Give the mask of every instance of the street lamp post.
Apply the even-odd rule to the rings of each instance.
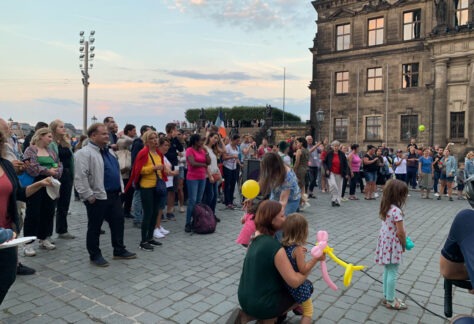
[[[97,118],[94,114],[93,117],[91,119],[91,123],[94,124],[96,123],[98,119]]]
[[[321,140],[321,130],[322,124],[324,121],[325,115],[324,111],[320,108],[319,109],[316,113],[316,117],[318,124],[318,142],[322,141]]]
[[[92,46],[95,40],[94,36],[96,31],[90,31],[87,41],[84,36],[84,31],[79,32],[80,40],[80,49],[79,47],[80,54],[79,58],[81,62],[80,67],[82,75],[82,82],[84,86],[83,112],[83,134],[86,134],[87,130],[87,114],[89,77],[88,70],[93,68],[93,64],[88,62],[93,60],[95,55],[94,52],[95,46]]]

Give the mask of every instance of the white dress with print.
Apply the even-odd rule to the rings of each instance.
[[[382,265],[389,264],[397,264],[401,263],[402,255],[403,250],[400,241],[396,235],[397,233],[396,223],[403,220],[403,214],[399,207],[394,206],[396,205],[391,205],[390,209],[387,213],[386,219],[382,223],[381,228],[379,234],[377,247],[376,252],[375,262]]]

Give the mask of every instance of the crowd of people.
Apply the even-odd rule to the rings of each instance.
[[[251,316],[261,319],[277,317],[289,309],[301,304],[302,323],[310,322],[312,316],[311,285],[305,280],[311,270],[323,257],[304,261],[304,246],[308,234],[307,224],[300,212],[311,206],[308,201],[327,191],[331,196],[331,206],[338,207],[347,200],[358,200],[356,192],[358,186],[366,200],[374,200],[382,193],[380,216],[384,223],[396,222],[398,231],[389,233],[383,225],[380,235],[398,239],[399,245],[388,247],[379,242],[377,250],[380,256],[386,248],[396,248],[401,254],[404,250],[403,207],[409,188],[419,188],[423,198],[429,199],[431,190],[438,199],[442,199],[445,188],[448,200],[453,200],[452,191],[456,184],[458,199],[462,199],[463,181],[474,175],[474,152],[468,152],[464,162],[458,164],[451,152],[451,147],[418,147],[413,139],[406,149],[393,150],[384,146],[369,145],[363,155],[358,144],[348,146],[336,141],[315,142],[311,136],[290,138],[273,146],[264,138],[258,146],[252,135],[221,137],[218,127],[210,125],[205,135],[183,131],[176,123],[168,123],[162,133],[148,125],[141,125],[139,137],[136,126],[128,123],[121,132],[113,117],[108,116],[103,122],[92,124],[77,142],[71,141],[61,120],[55,120],[50,123],[38,122],[34,133],[21,145],[10,131],[7,122],[0,120],[0,202],[0,243],[14,239],[23,228],[23,235],[37,237],[20,248],[25,257],[35,256],[37,248],[54,250],[58,240],[72,240],[77,236],[68,229],[69,205],[72,193],[84,204],[87,214],[86,246],[91,264],[101,267],[110,266],[100,250],[100,237],[104,220],[109,224],[114,259],[133,260],[137,256],[124,246],[124,218],[132,218],[135,227],[141,230],[139,249],[150,253],[163,244],[160,240],[171,232],[163,227],[164,222],[176,220],[175,212],[186,213],[184,232],[192,232],[194,205],[201,203],[208,205],[219,222],[217,203],[221,202],[225,209],[232,210],[244,203],[247,213],[242,219],[245,229],[236,241],[248,248],[239,288],[239,300],[245,311],[238,316]],[[241,178],[242,168],[247,159],[258,159],[260,166],[259,186],[263,202],[243,201],[234,192]],[[0,259],[6,270],[0,273],[0,304],[17,274],[31,274],[36,271],[18,262],[18,248],[0,249]],[[380,258],[376,263],[385,264],[384,285],[384,306],[394,309],[404,309],[407,305],[394,297],[393,287],[399,262]],[[254,299],[269,292],[273,294],[264,306]],[[53,196],[49,190],[57,180],[60,185],[58,193]],[[445,252],[443,256],[454,263],[461,260]],[[265,278],[259,278],[256,269],[264,269]],[[263,288],[261,281],[278,280]],[[273,257],[262,259],[262,253]],[[349,197],[345,198],[348,185]]]

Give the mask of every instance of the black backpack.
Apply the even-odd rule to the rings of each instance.
[[[193,232],[199,234],[206,234],[213,233],[216,228],[216,220],[215,216],[210,207],[204,204],[200,203],[195,205],[193,210],[192,217],[193,215],[192,228]]]

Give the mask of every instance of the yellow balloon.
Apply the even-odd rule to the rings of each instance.
[[[254,180],[246,180],[242,186],[242,194],[245,198],[250,199],[254,199],[259,194],[260,190],[260,188],[258,182]]]
[[[421,126],[420,124],[418,128],[420,132],[423,132],[425,129],[425,127],[422,123]]]

